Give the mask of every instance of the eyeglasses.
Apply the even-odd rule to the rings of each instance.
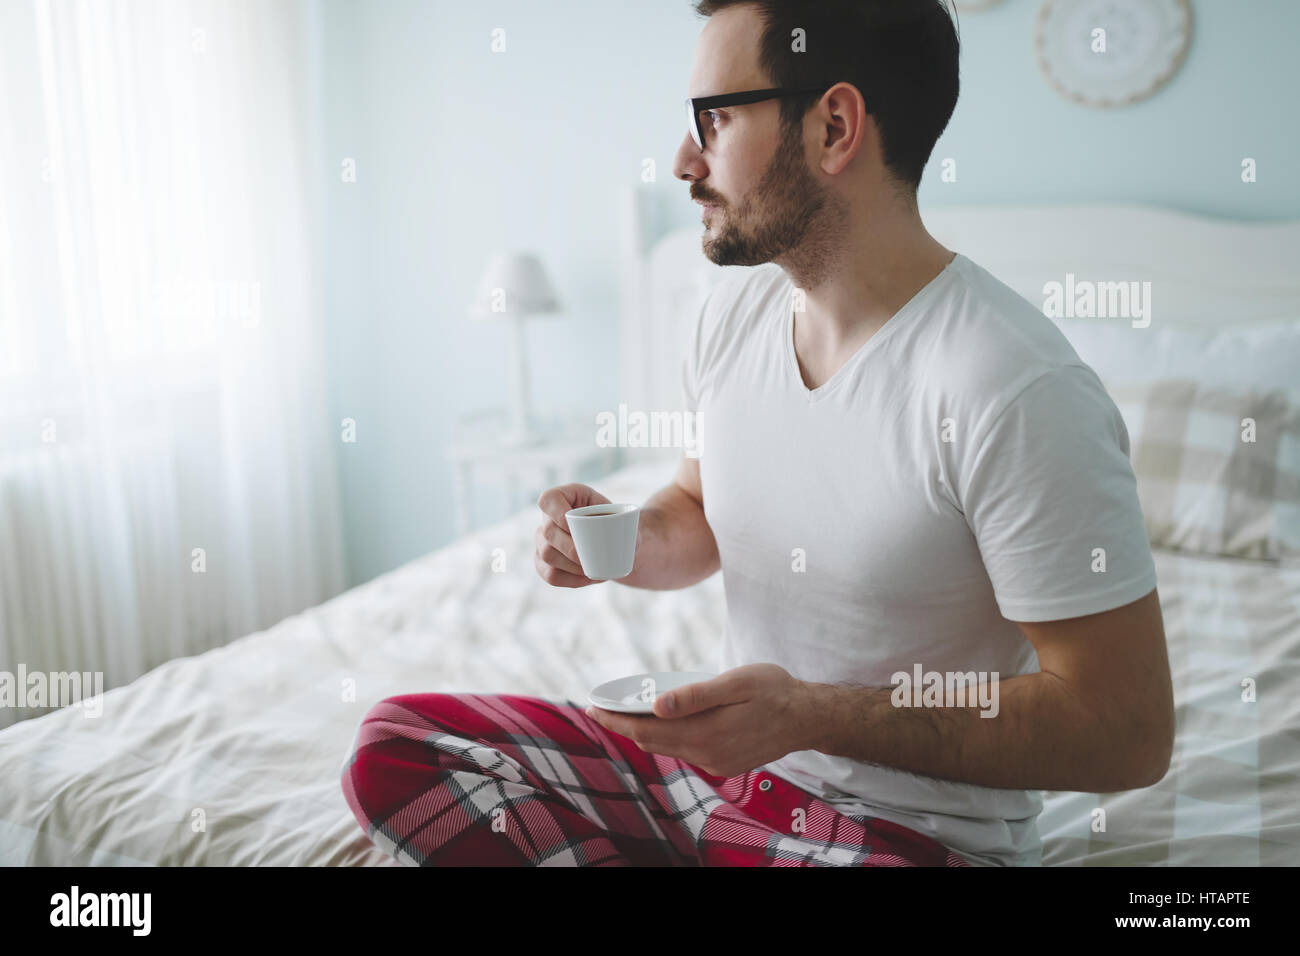
[[[826,83],[818,86],[796,89],[772,88],[715,95],[705,97],[687,98],[685,102],[689,119],[689,127],[693,140],[703,153],[705,147],[704,130],[700,121],[700,114],[710,109],[749,104],[781,97],[814,93],[823,93],[836,84]]]

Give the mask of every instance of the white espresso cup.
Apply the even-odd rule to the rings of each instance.
[[[605,580],[622,578],[630,574],[633,568],[640,509],[638,505],[609,503],[593,505],[568,511],[565,516],[585,577],[594,580]]]

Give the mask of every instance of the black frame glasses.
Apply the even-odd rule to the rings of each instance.
[[[788,96],[825,92],[835,85],[832,81],[816,86],[797,89],[773,88],[745,91],[701,97],[687,98],[685,102],[689,118],[689,127],[693,140],[703,153],[705,147],[703,132],[700,122],[700,113],[709,109],[748,104]]]

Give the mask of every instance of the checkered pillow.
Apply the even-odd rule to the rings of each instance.
[[[1184,380],[1162,380],[1147,385],[1107,386],[1124,419],[1130,433],[1131,457],[1148,534],[1153,546],[1212,555],[1271,560],[1300,558],[1300,406],[1288,400],[1286,392],[1227,391]]]
[[[1300,563],[1300,321],[1237,329],[1135,329],[1126,324],[1060,319],[1056,321],[1084,362],[1096,371],[1123,416],[1130,438],[1130,454],[1151,546],[1208,555]]]

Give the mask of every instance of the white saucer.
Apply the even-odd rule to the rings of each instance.
[[[653,672],[633,675],[603,683],[590,692],[588,698],[591,704],[602,709],[621,713],[640,714],[653,714],[653,699],[646,701],[642,700],[643,690],[647,687],[643,682],[649,679],[656,694],[662,694],[685,685],[709,680],[719,675],[703,672]]]

